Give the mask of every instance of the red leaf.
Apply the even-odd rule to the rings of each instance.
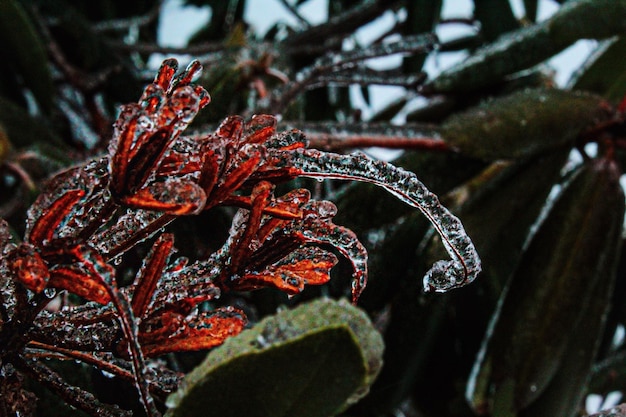
[[[208,349],[220,345],[228,338],[239,334],[244,328],[247,322],[244,314],[240,310],[230,307],[225,307],[212,312],[201,313],[197,316],[189,317],[185,320],[181,330],[169,337],[157,338],[150,337],[150,333],[140,334],[140,339],[145,356],[152,357],[171,352],[194,351]]]
[[[152,250],[139,273],[135,283],[135,289],[133,295],[131,304],[134,315],[139,318],[143,317],[146,312],[160,278],[173,248],[174,238],[172,234],[167,233],[160,236],[153,246]]]
[[[180,179],[171,179],[164,182],[156,182],[151,184],[146,188],[142,188],[130,196],[125,197],[122,202],[131,207],[149,210],[161,211],[173,215],[181,215],[194,214],[203,208],[206,200],[206,196],[203,190],[197,185],[191,182]]]
[[[71,211],[75,205],[86,193],[82,190],[70,190],[65,193],[55,200],[47,210],[34,224],[27,238],[30,243],[40,246],[45,244],[53,239],[54,234],[57,230],[60,224]]]
[[[48,286],[69,291],[69,292],[80,296],[89,301],[94,301],[101,304],[108,304],[111,300],[109,294],[101,277],[96,277],[90,272],[76,265],[70,266],[61,266],[53,267],[50,271],[50,278]]]

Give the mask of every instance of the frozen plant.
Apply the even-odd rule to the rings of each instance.
[[[54,176],[28,211],[26,232],[23,241],[15,242],[4,219],[0,223],[0,298],[0,409],[25,415],[32,411],[31,395],[22,384],[24,376],[32,377],[71,405],[94,416],[125,415],[129,412],[100,402],[90,393],[67,383],[44,363],[46,358],[61,357],[74,359],[135,383],[147,416],[161,415],[157,406],[176,386],[180,375],[155,362],[147,366],[147,362],[164,353],[208,349],[239,333],[247,323],[242,310],[228,306],[206,311],[198,309],[200,303],[218,299],[222,293],[272,287],[291,295],[301,292],[305,285],[325,284],[338,258],[327,249],[332,246],[352,263],[353,271],[352,301],[356,303],[367,279],[367,253],[353,232],[332,222],[337,209],[331,201],[315,201],[306,189],[297,189],[275,197],[274,186],[298,177],[329,178],[370,182],[383,187],[408,204],[421,210],[438,232],[451,259],[436,262],[424,279],[425,290],[444,291],[472,282],[481,269],[477,253],[458,219],[449,213],[412,173],[360,154],[340,155],[308,149],[305,136],[297,130],[277,133],[275,117],[259,114],[247,122],[236,116],[228,117],[213,134],[192,138],[179,136],[199,111],[211,101],[206,90],[191,83],[202,67],[195,61],[178,76],[176,60],[168,59],[163,63],[153,83],[147,86],[139,102],[122,107],[107,154]],[[193,261],[175,255],[173,235],[162,230],[180,216],[193,215],[216,206],[238,207],[226,243],[208,258]],[[114,260],[138,244],[153,237],[153,245],[131,285],[118,287]],[[56,310],[45,307],[60,290],[79,296],[84,302],[72,302]]]

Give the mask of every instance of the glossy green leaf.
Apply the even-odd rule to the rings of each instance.
[[[468,384],[468,399],[474,410],[501,415],[513,415],[533,402],[546,390],[562,363],[564,353],[572,340],[572,331],[578,324],[589,303],[591,293],[601,278],[600,273],[607,270],[605,264],[619,243],[615,238],[621,230],[624,212],[624,195],[619,184],[619,172],[613,162],[602,159],[590,161],[579,170],[555,203],[529,245],[505,292],[493,326],[486,336],[483,348]]]
[[[4,51],[7,57],[17,69],[26,86],[32,93],[43,110],[47,112],[52,109],[54,91],[52,78],[49,68],[46,50],[41,38],[37,33],[34,26],[23,8],[21,3],[15,0],[1,0],[0,5],[0,49]]]
[[[441,136],[451,145],[459,149],[462,153],[472,157],[488,160],[527,157],[572,142],[585,128],[610,117],[605,101],[601,97],[581,92],[574,92],[557,89],[527,89],[522,91],[515,92],[507,96],[495,98],[462,112],[454,114],[444,121],[441,127]]]
[[[596,50],[583,65],[582,69],[571,82],[572,88],[594,92],[614,102],[619,102],[626,94],[626,63],[623,58],[626,51],[626,36],[601,43]]]
[[[502,81],[506,76],[531,67],[544,61],[581,39],[603,39],[626,33],[626,0],[571,0],[564,5],[549,19],[528,27],[510,32],[478,50],[463,62],[444,71],[424,87],[424,91],[432,93],[459,93],[477,90]]]
[[[380,368],[383,346],[381,337],[364,313],[346,302],[320,299],[292,310],[285,310],[265,319],[251,329],[243,332],[209,354],[203,363],[186,376],[178,392],[168,398],[168,416],[210,416],[229,417],[279,416],[326,417],[336,414],[365,394]]]
[[[564,353],[559,369],[546,389],[538,399],[520,413],[520,417],[551,417],[555,416],[572,417],[577,416],[587,393],[587,386],[591,376],[591,372],[605,328],[606,321],[616,277],[617,257],[621,249],[618,243],[610,250],[602,268],[598,273],[600,281],[590,294],[588,307],[583,313],[579,323],[572,331],[570,342]],[[620,241],[619,237],[612,236],[606,238],[612,242]],[[614,233],[620,234],[620,228],[615,228]]]

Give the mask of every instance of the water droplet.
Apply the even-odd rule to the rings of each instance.
[[[115,375],[104,370],[100,370],[100,371],[104,377],[111,379],[115,377]]]

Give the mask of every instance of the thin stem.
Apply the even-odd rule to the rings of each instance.
[[[317,133],[308,133],[309,147],[327,151],[340,151],[348,149],[372,147],[380,147],[390,149],[415,149],[432,151],[447,152],[453,151],[446,142],[439,139],[424,137],[411,137],[393,136],[373,135],[335,136],[331,134]]]
[[[282,5],[306,28],[310,28],[311,26],[309,22],[301,15],[297,9],[297,7],[290,4],[288,0],[280,0]]]
[[[39,358],[46,357],[53,357],[59,359],[71,359],[80,361],[92,365],[102,371],[107,372],[130,382],[134,382],[135,378],[133,373],[123,368],[105,360],[103,360],[91,354],[71,349],[64,348],[35,341],[30,341],[27,346],[26,357],[35,357]],[[163,390],[156,382],[150,382],[150,391],[161,397],[165,397],[168,393]],[[37,350],[46,351],[41,352]]]
[[[289,48],[297,47],[306,44],[318,44],[322,43],[331,36],[343,35],[351,33],[358,28],[372,21],[384,13],[386,11],[398,7],[403,3],[400,1],[375,0],[373,1],[364,1],[345,12],[337,16],[331,18],[325,23],[310,28],[304,31],[288,37],[285,41],[285,46],[290,53]]]
[[[424,290],[442,292],[465,285],[473,281],[481,270],[480,259],[472,242],[466,233],[459,219],[450,213],[413,173],[394,166],[386,162],[372,159],[363,154],[340,155],[327,153],[312,149],[299,149],[293,152],[271,151],[274,165],[279,168],[285,165],[301,169],[300,176],[322,179],[356,180],[375,184],[385,189],[407,204],[420,210],[430,222],[441,237],[443,245],[451,258],[447,261],[437,261],[424,277]]]
[[[12,362],[16,367],[26,374],[30,376],[60,397],[68,404],[86,412],[91,415],[97,417],[132,417],[132,412],[120,409],[119,407],[102,403],[92,394],[78,387],[66,383],[60,375],[36,361],[27,361],[20,357]]]
[[[272,112],[281,114],[295,98],[299,94],[318,82],[320,77],[337,72],[350,70],[355,68],[359,62],[369,59],[401,53],[428,53],[434,48],[438,41],[437,37],[433,34],[419,34],[405,37],[397,41],[372,45],[350,51],[328,53],[319,59],[312,65],[303,69],[295,76],[294,80],[278,91],[272,99],[271,108]]]

